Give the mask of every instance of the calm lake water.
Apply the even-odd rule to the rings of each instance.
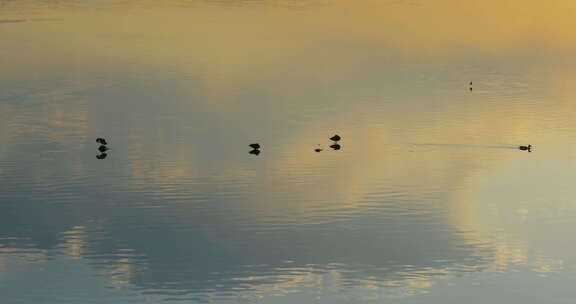
[[[576,5],[575,1],[424,0],[254,0],[78,1],[4,0],[0,2],[0,302],[9,304],[146,303],[455,303],[574,303],[576,276],[576,186],[576,85],[576,35]],[[98,159],[96,137],[107,138],[109,150],[105,159]],[[329,136],[342,135],[341,150],[331,150]],[[248,154],[250,142],[263,145],[259,156]],[[532,153],[517,147],[532,144]]]

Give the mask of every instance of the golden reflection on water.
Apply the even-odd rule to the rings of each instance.
[[[66,251],[65,253],[70,256],[74,259],[81,259],[85,252],[86,243],[85,236],[85,231],[86,227],[82,226],[74,226],[70,230],[63,233],[65,237],[65,244],[64,246]]]
[[[116,260],[117,265],[106,265],[105,269],[106,273],[109,277],[109,284],[115,289],[128,289],[134,277],[135,272],[137,267],[133,263],[133,259],[127,257]]]
[[[151,10],[143,9],[127,10],[119,6],[117,15],[110,12],[66,13],[66,8],[48,12],[63,22],[46,22],[32,31],[27,28],[35,23],[17,25],[1,33],[15,42],[25,38],[40,45],[37,49],[23,49],[16,43],[8,43],[3,53],[14,56],[20,60],[7,60],[5,67],[16,74],[32,69],[49,69],[64,63],[73,54],[74,62],[83,65],[98,65],[101,58],[112,64],[129,60],[148,65],[155,62],[176,67],[184,73],[194,71],[200,66],[210,75],[203,86],[209,96],[218,96],[218,104],[206,97],[207,106],[222,109],[227,98],[216,93],[226,85],[260,81],[269,74],[284,72],[296,64],[301,75],[302,70],[336,78],[350,71],[365,52],[373,52],[367,45],[385,43],[391,46],[386,50],[395,53],[410,51],[426,54],[432,47],[435,52],[466,54],[473,48],[477,54],[484,49],[492,53],[501,53],[513,47],[523,51],[526,41],[546,42],[545,48],[565,47],[570,50],[574,43],[570,25],[574,23],[571,12],[575,5],[572,1],[554,1],[549,3],[518,1],[436,1],[432,4],[420,2],[392,5],[388,2],[368,1],[352,4],[346,1],[330,2],[329,8],[305,11],[275,10],[265,7],[224,10],[212,7],[201,7],[190,10],[172,9],[169,4],[164,8]],[[395,109],[394,115],[411,119],[386,121],[389,117],[371,113],[369,108],[350,108],[348,117],[340,115],[338,120],[351,121],[360,115],[371,135],[355,137],[353,144],[363,148],[355,151],[354,165],[342,167],[349,179],[345,181],[335,180],[332,188],[339,191],[338,196],[353,204],[359,200],[358,188],[367,180],[392,179],[401,184],[402,175],[416,184],[445,178],[414,174],[403,164],[418,161],[408,153],[396,153],[375,165],[373,159],[386,152],[380,141],[393,141],[393,132],[408,120],[417,120],[429,113]],[[476,134],[498,134],[491,141],[508,143],[520,138],[530,138],[530,126],[537,117],[509,117],[515,111],[508,104],[504,110],[493,104],[487,106],[475,102],[469,110],[475,117],[460,117],[461,106],[450,104],[454,109],[444,109],[434,131],[442,136],[435,140],[449,143]],[[51,105],[41,115],[51,131],[74,129],[87,135],[87,115],[75,102]],[[308,152],[310,143],[303,141],[302,146],[291,146],[298,154],[277,164],[278,170],[287,174],[281,178],[293,178],[289,172],[301,173],[298,167],[306,167],[317,161],[318,156]],[[166,172],[155,174],[132,165],[133,175],[157,176],[167,183],[180,180],[196,172],[188,166],[158,167]],[[440,170],[453,162],[449,155],[434,154],[435,159],[421,160],[417,168],[427,167],[428,171],[445,174],[459,180],[452,172]],[[547,111],[572,111],[575,105],[566,98],[552,98],[546,95],[560,108],[541,107],[533,112],[541,115]],[[18,130],[11,128],[9,119],[2,120],[5,140],[12,134],[18,134]],[[61,98],[68,93],[52,89],[41,99]],[[416,143],[428,143],[426,132],[405,140]],[[194,151],[186,150],[170,157],[183,162]],[[320,138],[326,134],[324,129],[302,131]],[[32,56],[38,50],[49,53],[43,57]],[[472,150],[464,162],[478,157]],[[564,73],[562,78],[551,80],[550,84],[563,83]],[[61,142],[56,132],[50,136]],[[16,109],[7,108],[12,113],[19,113]],[[467,129],[454,129],[464,124]],[[321,65],[313,65],[321,57]],[[556,97],[560,92],[549,92]],[[415,175],[422,180],[414,182]],[[319,80],[312,75],[309,80]],[[432,5],[435,13],[429,13]]]
[[[212,121],[231,121],[232,127],[243,124],[235,118],[244,105],[241,93],[271,84],[276,86],[259,106],[264,111],[287,110],[315,102],[309,98],[292,98],[289,105],[276,102],[305,82],[327,90],[314,98],[330,98],[339,85],[362,77],[383,76],[370,68],[375,60],[379,67],[402,71],[417,80],[419,73],[460,73],[444,66],[495,60],[506,67],[496,72],[479,69],[462,75],[462,93],[448,92],[429,87],[437,96],[427,96],[427,91],[389,97],[386,91],[370,96],[371,100],[352,100],[329,109],[336,115],[311,115],[315,120],[286,132],[284,140],[261,155],[270,174],[264,178],[251,166],[223,159],[216,169],[203,164],[198,146],[183,144],[164,152],[162,145],[147,145],[141,141],[151,137],[162,142],[172,130],[156,126],[138,128],[126,123],[126,137],[134,140],[125,145],[132,157],[123,169],[138,187],[161,189],[172,194],[176,186],[193,184],[193,180],[210,175],[217,183],[232,175],[268,191],[247,193],[255,202],[241,207],[259,214],[257,220],[304,221],[334,209],[347,217],[361,211],[381,189],[423,189],[403,194],[406,200],[425,210],[427,192],[447,188],[447,222],[462,235],[462,242],[479,247],[478,255],[486,255],[495,272],[528,263],[535,272],[557,272],[573,259],[574,246],[548,240],[546,233],[531,235],[524,231],[548,229],[531,220],[535,217],[553,220],[567,213],[575,215],[576,207],[564,197],[575,197],[564,181],[573,179],[573,175],[560,173],[565,166],[574,167],[562,142],[576,126],[567,113],[576,111],[570,81],[574,74],[562,64],[569,52],[574,51],[575,1],[438,1],[430,2],[334,1],[324,6],[295,11],[261,6],[226,8],[199,5],[193,9],[174,8],[178,0],[154,9],[123,6],[103,12],[64,8],[36,13],[59,21],[30,21],[13,24],[0,24],[4,73],[0,78],[15,82],[30,78],[30,74],[47,75],[47,71],[77,67],[99,73],[93,84],[88,73],[79,72],[79,81],[60,88],[45,87],[30,99],[46,102],[35,116],[40,124],[26,124],[28,108],[1,104],[1,111],[12,115],[0,118],[0,143],[6,147],[21,133],[42,133],[54,141],[80,149],[84,144],[77,137],[94,137],[98,123],[82,103],[98,100],[93,95],[80,100],[77,93],[111,84],[102,79],[121,70],[128,75],[147,71],[158,78],[167,77],[180,94],[174,104],[192,113],[200,104]],[[288,293],[291,288],[308,284],[337,288],[343,275],[334,269],[326,275],[317,275],[312,268],[287,277],[277,284],[254,284],[252,288]],[[377,289],[383,286],[403,287],[407,296],[433,287],[432,276],[414,274],[403,279],[389,279],[379,285],[368,279],[360,288]],[[113,286],[126,286],[134,276],[135,267],[127,256],[107,269]],[[84,226],[74,226],[66,240],[68,254],[78,259],[85,250]],[[508,79],[506,73],[543,54],[542,60],[533,62],[533,77]],[[337,125],[346,130],[342,151],[329,151],[327,139]],[[557,170],[523,171],[528,156]],[[518,144],[543,143],[531,156],[514,150]],[[519,97],[510,99],[501,83],[521,86]],[[475,72],[490,79],[473,79],[479,86],[469,95],[465,86]],[[294,204],[270,204],[275,198],[289,193]],[[433,269],[434,278],[450,277],[449,269]],[[186,218],[185,206],[170,212]],[[319,154],[311,151],[320,142],[326,150]],[[191,75],[200,75],[200,84],[193,87]],[[524,192],[549,199],[531,201],[532,195],[517,195]],[[543,161],[538,156],[563,159],[559,162]],[[559,183],[545,183],[542,172]],[[434,97],[441,101],[434,105],[425,103]],[[28,17],[24,14],[12,14],[9,18]],[[513,181],[522,187],[506,187]],[[84,167],[76,166],[75,177]],[[266,160],[267,152],[277,157]],[[0,275],[4,264],[0,254]],[[136,157],[148,154],[158,158]],[[70,131],[77,136],[70,142]],[[241,277],[246,281],[261,278]],[[405,91],[415,89],[405,84]],[[30,85],[38,84],[33,76]]]
[[[48,12],[63,21],[4,25],[3,36],[15,42],[35,41],[36,49],[24,50],[16,44],[7,44],[7,50],[18,50],[20,61],[25,57],[39,67],[62,63],[59,53],[78,61],[88,54],[91,60],[113,58],[147,63],[160,62],[194,70],[197,64],[210,64],[206,68],[216,75],[225,75],[225,79],[250,77],[251,74],[274,73],[266,67],[274,63],[275,69],[290,70],[293,60],[300,62],[299,68],[337,70],[352,68],[363,57],[386,48],[387,56],[417,52],[419,58],[432,52],[455,56],[467,55],[468,59],[475,60],[483,54],[505,54],[521,60],[526,52],[564,49],[568,51],[573,49],[575,41],[571,31],[574,25],[573,12],[576,5],[571,1],[554,1],[553,5],[536,1],[451,1],[412,5],[391,5],[387,2],[373,1],[350,2],[346,1],[331,2],[327,8],[298,11],[257,7],[229,9],[202,7],[186,10],[180,8],[128,9],[121,7],[111,11],[69,12],[64,8]],[[49,62],[23,54],[33,53],[39,49],[48,54],[55,54]],[[41,30],[29,31],[31,27],[41,27]],[[47,33],[51,39],[45,39]]]

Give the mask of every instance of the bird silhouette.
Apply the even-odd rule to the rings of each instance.
[[[102,145],[98,147],[98,149],[100,152],[104,152],[110,149],[104,145]]]
[[[107,145],[107,143],[105,139],[103,138],[98,138],[97,137],[96,142],[103,145]]]
[[[531,152],[531,145],[526,146],[522,145],[518,147],[520,148],[518,149],[523,150],[528,150],[526,151]]]
[[[249,145],[249,146],[254,149],[260,149],[261,145],[260,147],[260,144],[256,143],[252,144]]]
[[[336,142],[341,140],[341,137],[338,135],[335,135],[329,139],[333,141],[334,141]]]
[[[107,153],[101,153],[100,155],[96,155],[96,158],[99,159],[105,159],[107,157]]]
[[[319,148],[314,149],[315,152],[320,152],[324,150],[320,148]]]
[[[249,151],[249,154],[255,155],[259,155],[261,152],[260,150],[256,149]]]

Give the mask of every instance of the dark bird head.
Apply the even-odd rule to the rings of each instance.
[[[259,155],[261,152],[260,150],[256,149],[249,151],[249,154],[255,155]]]
[[[104,152],[110,149],[106,147],[107,146],[102,145],[98,147],[98,149],[100,152]]]
[[[332,148],[334,150],[339,150],[341,149],[341,145],[340,145],[336,143],[330,146],[330,148]]]
[[[107,144],[106,140],[103,138],[98,138],[97,137],[96,142],[100,144],[105,145]]]
[[[107,157],[107,153],[101,153],[100,155],[96,155],[96,158],[99,159],[105,159]]]
[[[341,137],[338,135],[335,135],[329,139],[333,141],[334,141],[336,142],[341,140]]]
[[[249,146],[254,149],[260,149],[261,146],[259,145],[261,144],[255,143],[251,144]]]

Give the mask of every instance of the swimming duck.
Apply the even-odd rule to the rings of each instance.
[[[334,141],[336,142],[341,140],[341,137],[338,135],[335,135],[329,139],[333,141]]]
[[[96,142],[103,145],[107,145],[107,143],[105,139],[103,138],[98,138],[97,137]]]
[[[255,155],[259,155],[261,152],[260,150],[256,149],[249,151],[249,154]]]
[[[104,152],[110,149],[108,148],[104,145],[102,145],[98,147],[98,149],[100,152]]]
[[[250,144],[249,146],[254,149],[260,149],[261,146],[257,143],[253,143],[255,144]]]
[[[522,145],[518,147],[520,148],[518,149],[522,150],[526,150],[530,152],[531,152],[531,145],[525,146]]]
[[[319,148],[314,149],[315,152],[320,152],[324,150],[320,148]]]

